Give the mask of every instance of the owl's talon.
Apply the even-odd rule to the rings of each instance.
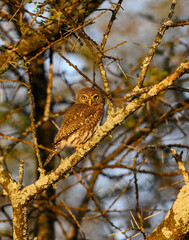
[[[76,147],[76,151],[77,151],[84,146],[82,145],[84,144],[80,144]]]

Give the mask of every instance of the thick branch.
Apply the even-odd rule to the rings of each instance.
[[[29,186],[25,187],[22,191],[24,197],[23,201],[28,201],[33,198],[36,194],[43,190],[48,188],[49,184],[53,184],[61,178],[67,173],[90,152],[93,148],[119,124],[139,108],[143,106],[148,101],[152,98],[168,88],[172,83],[186,72],[189,68],[189,61],[182,64],[175,72],[155,86],[153,86],[149,92],[143,94],[138,98],[129,103],[128,104],[125,109],[121,109],[117,111],[114,115],[110,115],[104,125],[100,127],[91,139],[87,143],[83,145],[83,147],[69,157],[63,160],[57,169],[53,172],[48,175],[40,177],[36,183]]]
[[[153,233],[148,236],[147,240],[153,240],[157,239],[166,240],[181,240],[188,239],[189,233],[189,214],[188,216],[189,210],[189,184],[186,184],[180,191],[175,202],[174,203],[172,207],[167,214],[164,220],[153,232]]]
[[[12,217],[13,221],[13,236],[14,240],[27,240],[27,213],[26,208],[28,207],[24,205],[16,205],[16,207],[15,208],[13,204],[13,213]]]

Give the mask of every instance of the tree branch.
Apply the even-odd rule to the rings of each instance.
[[[177,198],[172,207],[167,214],[163,222],[148,236],[146,240],[153,240],[157,239],[166,240],[181,240],[188,239],[189,233],[189,218],[188,214],[189,210],[189,184],[188,184],[184,186],[183,186],[178,195]]]
[[[144,106],[146,102],[156,96],[160,93],[165,90],[175,81],[185,73],[189,68],[189,61],[185,62],[187,63],[182,63],[178,69],[172,74],[168,77],[161,81],[160,83],[153,86],[148,93],[145,93],[131,102],[123,109],[119,109],[115,114],[109,115],[106,121],[103,126],[99,127],[97,131],[89,141],[83,145],[83,148],[81,148],[76,152],[69,157],[65,159],[63,159],[57,169],[49,174],[41,177],[33,184],[26,187],[20,191],[18,193],[22,199],[23,203],[32,199],[35,195],[39,193],[43,190],[48,188],[50,184],[52,184],[56,182],[63,177],[78,163],[91,151],[97,146],[102,139],[106,136],[118,125],[124,120],[138,109]],[[0,178],[0,183],[3,183],[4,178]],[[8,176],[5,176],[7,180],[9,180]],[[1,175],[1,167],[0,169],[0,177]]]

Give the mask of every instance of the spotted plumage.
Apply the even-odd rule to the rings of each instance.
[[[60,148],[61,151],[65,146],[72,146],[76,147],[81,144],[85,143],[95,132],[97,127],[100,124],[103,114],[104,97],[99,89],[91,88],[84,88],[77,93],[76,98],[75,104],[70,107],[66,112],[64,116],[62,124],[54,140],[53,147],[51,152],[45,161],[44,166],[48,164],[49,162],[57,152]]]

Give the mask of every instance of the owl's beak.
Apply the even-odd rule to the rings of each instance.
[[[92,103],[92,100],[89,98],[88,103],[90,107]]]

